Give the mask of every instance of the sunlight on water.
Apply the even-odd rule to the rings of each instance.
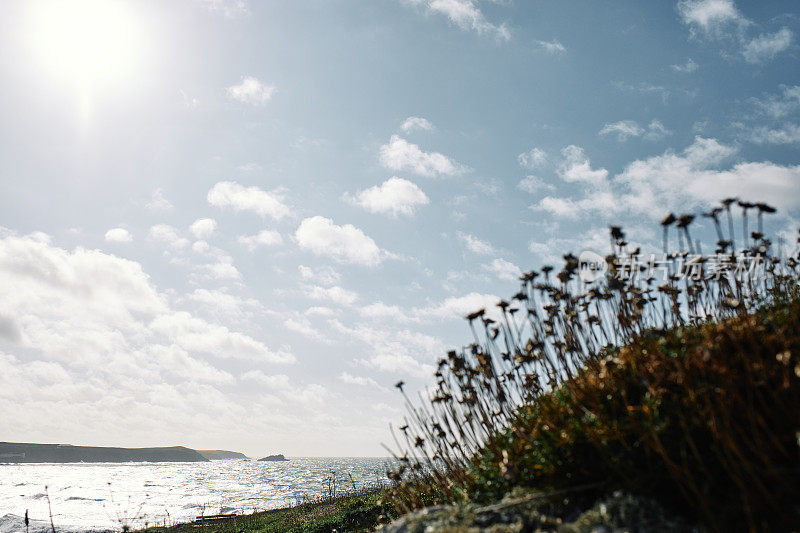
[[[31,520],[49,521],[45,485],[50,497],[55,525],[59,531],[119,529],[126,523],[134,527],[190,520],[202,514],[240,513],[286,506],[300,501],[329,495],[331,470],[335,473],[337,492],[375,485],[385,479],[387,458],[299,458],[284,462],[260,462],[248,460],[233,460],[196,463],[0,464],[0,522],[0,533],[24,531],[21,521],[11,516],[22,517],[28,508]]]

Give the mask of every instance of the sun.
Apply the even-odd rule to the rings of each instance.
[[[144,44],[136,15],[127,3],[117,0],[55,0],[34,3],[31,35],[32,43],[38,56],[46,70],[64,81],[68,81],[83,89],[90,90],[106,85],[121,82],[135,74],[141,57],[141,48]]]

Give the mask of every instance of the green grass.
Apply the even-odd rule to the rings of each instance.
[[[242,516],[222,522],[199,527],[191,523],[179,524],[169,527],[157,527],[143,530],[147,533],[192,533],[205,532],[236,533],[277,532],[295,533],[351,532],[357,533],[372,531],[382,523],[388,522],[394,516],[382,500],[383,492],[378,491],[368,494],[345,496],[322,502],[304,504],[292,507],[270,510]]]

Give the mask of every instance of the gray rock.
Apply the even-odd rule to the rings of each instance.
[[[382,533],[476,533],[480,532],[501,533],[541,532],[582,533],[660,532],[675,533],[692,532],[701,533],[703,529],[689,525],[680,518],[671,516],[655,501],[616,492],[581,513],[574,521],[564,522],[561,517],[547,515],[544,511],[547,500],[542,494],[531,493],[508,496],[501,501],[487,506],[457,505],[431,507],[409,514],[382,528]]]

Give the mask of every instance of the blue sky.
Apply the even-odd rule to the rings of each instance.
[[[725,196],[740,195],[781,208],[769,230],[789,233],[800,218],[800,53],[797,3],[696,0],[673,2],[470,0],[319,0],[271,2],[209,0],[5,2],[0,7],[0,334],[0,435],[1,439],[111,445],[184,445],[292,455],[379,455],[403,409],[393,384],[404,377],[412,390],[425,387],[437,356],[471,339],[462,315],[516,291],[518,272],[588,248],[604,253],[609,223],[621,223],[644,246],[660,243],[657,221],[669,210],[694,212]]]

